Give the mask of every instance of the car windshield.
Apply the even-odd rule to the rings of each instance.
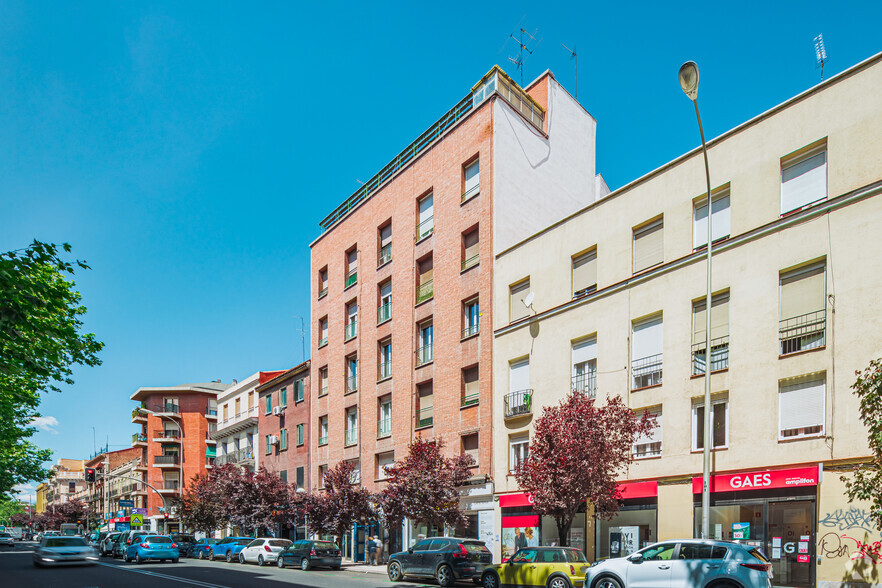
[[[314,541],[314,549],[335,550],[339,549],[335,543],[326,541]]]
[[[175,534],[177,535],[172,535],[173,540],[176,542],[193,542],[195,538],[191,535],[187,535]]]
[[[588,563],[587,557],[585,555],[581,550],[577,549],[568,549],[566,551],[569,562],[574,563]]]
[[[463,541],[462,544],[468,553],[483,553],[490,550],[488,550],[483,542],[473,541]]]
[[[249,538],[245,538],[243,539],[239,539],[235,541],[236,544],[241,545],[247,545],[253,541],[253,540]]]
[[[754,557],[764,563],[770,563],[770,560],[766,558],[766,556],[759,550],[754,548],[748,553]]]
[[[160,536],[153,536],[145,538],[147,543],[172,543],[172,539],[170,537]]]
[[[270,540],[269,545],[273,547],[287,547],[293,543],[289,540],[277,539],[275,540]]]
[[[85,546],[86,544],[84,539],[76,537],[53,537],[48,539],[45,546],[48,547],[70,547]]]
[[[201,539],[200,542],[202,544],[206,544],[210,545],[212,544],[216,544],[218,540],[216,539],[211,538]]]

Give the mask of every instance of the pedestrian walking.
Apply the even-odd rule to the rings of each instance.
[[[371,565],[377,565],[377,542],[373,536],[368,536],[368,547],[369,561]]]

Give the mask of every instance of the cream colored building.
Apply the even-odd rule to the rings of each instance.
[[[878,581],[882,558],[861,557],[859,544],[881,540],[867,519],[868,504],[848,504],[840,476],[870,454],[856,399],[849,389],[855,372],[882,355],[882,231],[882,57],[880,53],[708,142],[713,201],[714,246],[711,356],[714,434],[711,528],[715,537],[753,542],[774,560],[775,585],[838,585],[842,581]],[[579,514],[570,541],[585,548],[589,559],[626,554],[652,541],[697,535],[700,525],[704,348],[704,298],[706,287],[706,182],[700,147],[674,160],[497,255],[494,279],[494,472],[503,545],[528,528],[540,545],[557,541],[554,523],[536,516],[508,470],[524,455],[531,430],[543,407],[558,403],[572,389],[595,395],[600,403],[619,395],[636,411],[650,410],[660,418],[654,435],[636,442],[633,462],[621,478],[624,507],[613,521],[593,521],[590,514]],[[692,110],[684,96],[682,109]]]

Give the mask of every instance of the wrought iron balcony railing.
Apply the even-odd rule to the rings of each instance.
[[[434,221],[432,215],[425,220],[418,224],[416,228],[416,240],[419,241],[429,236],[433,233],[434,227]]]
[[[378,438],[387,436],[391,435],[392,429],[392,421],[391,417],[378,420]]]
[[[526,389],[508,393],[504,397],[504,418],[507,419],[530,415],[532,414],[532,403],[533,389]]]
[[[179,465],[179,456],[175,455],[160,455],[154,457],[154,463],[160,465]]]
[[[647,387],[657,385],[662,383],[662,365],[663,354],[657,354],[649,357],[636,359],[632,361],[633,389],[638,389]]]
[[[582,374],[577,374],[572,377],[572,390],[578,392],[585,394],[591,398],[596,397],[596,371],[590,371]]]
[[[478,265],[479,261],[479,254],[476,254],[462,261],[461,269],[464,271],[474,266]]]
[[[346,392],[348,393],[357,391],[358,384],[357,373],[347,377],[346,380]]]
[[[826,310],[819,310],[795,317],[780,320],[779,327],[780,355],[785,355],[811,349],[822,347],[826,344]]]
[[[711,340],[711,358],[710,371],[716,371],[728,368],[729,362],[729,336],[719,337]],[[703,341],[692,345],[692,371],[693,375],[704,375],[706,366],[706,357],[705,342]]]
[[[433,424],[433,407],[428,407],[417,410],[417,422],[416,424],[417,428],[432,426]]]
[[[474,405],[479,403],[479,392],[473,392],[469,394],[463,394],[461,398],[461,407],[465,407]]]
[[[378,267],[383,265],[387,263],[392,260],[391,242],[379,248],[378,257]]]
[[[417,367],[424,365],[433,361],[433,344],[429,344],[424,346],[417,349],[416,354],[416,363]]]
[[[344,341],[347,341],[353,338],[357,335],[357,321],[353,321],[345,325],[345,330]]]
[[[417,292],[417,298],[416,303],[418,304],[433,297],[433,281],[431,279],[419,285]]]
[[[378,380],[383,380],[392,376],[392,365],[391,361],[385,361],[378,364]]]
[[[475,323],[470,325],[463,329],[462,334],[462,339],[478,334],[479,330],[479,323]]]
[[[391,319],[392,306],[391,302],[387,302],[379,307],[378,308],[378,324],[380,324]]]
[[[348,272],[345,280],[344,289],[348,288],[356,283],[357,283],[357,269],[353,269]]]

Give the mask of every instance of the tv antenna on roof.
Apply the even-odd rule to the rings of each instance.
[[[571,54],[572,58],[575,62],[575,94],[574,96],[577,100],[578,96],[578,62],[577,53],[576,49],[571,49],[562,43],[562,47]]]
[[[519,35],[517,38],[512,32],[509,37],[515,40],[519,46],[518,58],[508,57],[509,61],[515,64],[520,76],[520,86],[523,87],[523,81],[524,51],[528,56],[532,54],[541,41],[536,39],[535,34],[539,29],[534,30],[533,34],[526,31],[523,27],[519,27]],[[524,35],[528,36],[527,43],[524,42]],[[532,43],[532,48],[529,47]]]
[[[821,72],[821,81],[823,81],[823,68],[825,63],[828,59],[822,34],[820,34],[814,38],[814,44],[816,56],[816,68],[820,68]]]

